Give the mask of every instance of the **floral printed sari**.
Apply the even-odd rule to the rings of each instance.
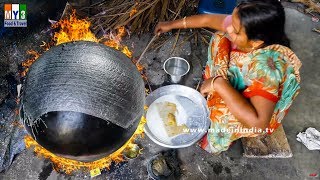
[[[209,94],[207,98],[207,102],[210,112],[211,125],[209,130],[200,143],[201,147],[207,151],[213,153],[219,153],[228,149],[232,142],[242,137],[254,137],[266,133],[271,134],[280,124],[282,120],[287,113],[293,101],[299,92],[300,88],[300,81],[299,70],[301,63],[295,54],[287,47],[279,45],[272,45],[247,53],[231,48],[231,42],[225,37],[223,33],[219,32],[212,37],[210,45],[208,49],[208,59],[204,75],[204,79],[208,79],[218,73],[228,80],[232,86],[242,94],[246,99],[255,96],[261,96],[276,103],[276,105],[269,126],[266,130],[248,129],[233,116],[219,94],[214,91]]]

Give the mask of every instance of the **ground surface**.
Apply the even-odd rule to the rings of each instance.
[[[238,141],[226,152],[216,156],[207,153],[195,145],[193,146],[175,151],[170,151],[155,144],[147,137],[138,141],[144,148],[142,155],[135,159],[112,167],[110,171],[106,171],[94,179],[148,179],[147,164],[151,157],[160,152],[166,151],[180,166],[180,175],[177,175],[176,179],[278,179],[319,179],[320,173],[320,151],[310,151],[303,145],[295,140],[297,133],[303,131],[308,127],[314,127],[320,131],[319,118],[320,112],[319,108],[320,102],[320,61],[320,35],[310,30],[314,27],[319,26],[319,23],[312,22],[310,16],[307,16],[293,9],[286,9],[287,17],[287,32],[289,37],[292,41],[292,48],[303,63],[301,70],[302,86],[301,92],[294,103],[289,113],[284,120],[284,128],[293,153],[293,157],[288,159],[250,159],[242,157],[242,150],[241,143]],[[4,172],[0,173],[0,179],[87,179],[91,178],[85,173],[79,173],[73,176],[58,173],[52,169],[51,163],[46,160],[36,157],[31,150],[25,150],[15,158],[9,169]],[[161,84],[165,81],[166,77],[162,69],[162,63],[170,54],[173,39],[167,43],[157,52],[148,52],[142,62],[147,68],[147,74],[153,87]],[[191,43],[186,42],[182,48],[172,54],[184,57],[190,61],[193,67],[188,78],[195,78],[200,77],[201,71],[201,64],[206,60],[207,50],[204,46],[196,46]],[[139,37],[133,37],[127,42],[134,42],[135,55],[138,56],[151,38],[150,34]],[[311,177],[310,174],[318,174],[318,177]],[[188,85],[193,86],[194,82]]]

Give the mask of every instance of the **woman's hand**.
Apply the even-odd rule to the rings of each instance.
[[[163,22],[159,22],[155,28],[154,32],[156,35],[160,35],[162,33],[168,32],[173,29],[177,29],[196,28],[210,28],[215,29],[219,31],[225,31],[224,27],[223,29],[223,24],[224,20],[227,16],[228,15],[220,14],[201,14],[199,15],[195,15],[176,20]]]
[[[172,25],[170,21],[165,21],[167,22],[159,22],[156,26],[154,32],[156,35],[160,35],[162,33],[168,32],[173,29]]]
[[[202,84],[200,88],[200,92],[202,95],[202,96],[206,97],[209,93],[213,91],[213,88],[211,84],[212,78],[208,78],[210,79],[205,80]]]

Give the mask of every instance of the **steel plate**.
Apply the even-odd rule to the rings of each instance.
[[[147,122],[145,126],[145,132],[148,137],[157,144],[165,147],[172,148],[180,148],[187,147],[192,145],[201,139],[206,132],[210,125],[209,112],[206,102],[205,98],[196,90],[186,86],[180,85],[170,85],[161,87],[151,93],[146,99],[146,105],[149,107],[146,113]],[[177,115],[177,120],[178,125],[182,123],[186,125],[190,131],[188,133],[184,133],[177,135],[173,137],[169,137],[166,133],[164,127],[164,122],[160,120],[155,121],[158,112],[153,108],[155,103],[163,102],[168,101],[177,104],[177,108],[180,113],[184,114],[180,120]],[[183,121],[185,118],[185,122],[178,122],[179,121]]]

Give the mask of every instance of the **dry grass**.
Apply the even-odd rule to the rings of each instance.
[[[139,34],[152,31],[157,23],[160,21],[166,21],[184,17],[189,15],[196,14],[196,7],[198,3],[198,0],[134,0],[108,0],[95,4],[90,5],[92,6],[79,8],[78,12],[82,13],[86,12],[92,24],[92,28],[95,34],[101,33],[104,34],[110,30],[114,30],[124,25],[130,32]]]
[[[197,13],[197,7],[199,0],[134,0],[107,0],[85,7],[77,8],[77,14],[88,17],[92,24],[92,30],[99,38],[103,38],[106,35],[111,34],[116,31],[117,28],[124,26],[128,34],[134,33],[139,35],[148,32],[153,32],[154,29],[157,23],[161,21],[169,21],[182,18],[185,16],[189,16]],[[185,33],[185,30],[174,30],[173,33],[175,40],[171,53],[173,53],[176,48],[180,48],[185,42],[193,40],[196,44],[197,42],[208,44],[209,39],[208,32],[203,29],[194,29],[186,36],[181,36],[181,33]],[[157,50],[173,36],[171,34],[166,36],[162,36],[152,43],[149,50]],[[178,40],[183,37],[182,41]]]

